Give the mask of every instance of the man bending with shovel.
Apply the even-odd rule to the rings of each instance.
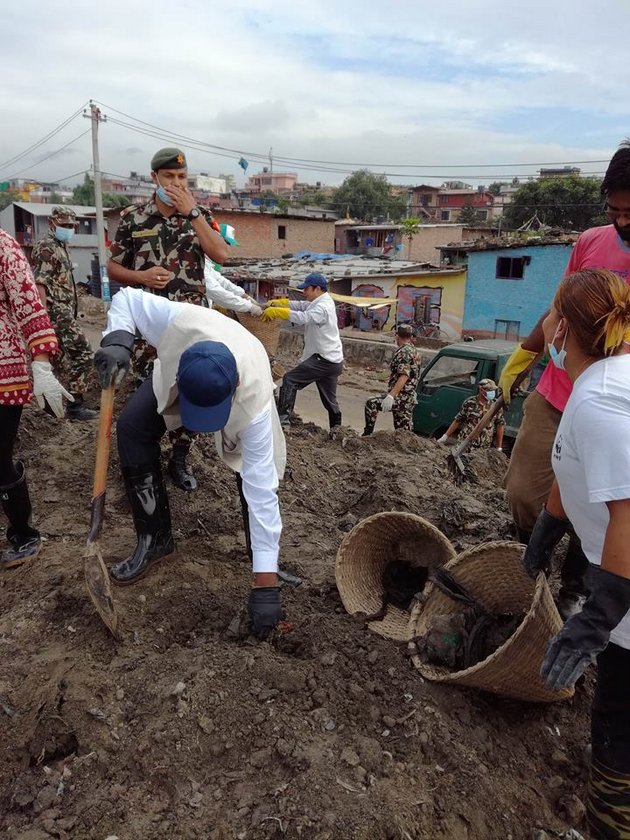
[[[136,331],[158,351],[153,373],[130,398],[117,420],[117,438],[120,462],[137,534],[137,547],[127,559],[111,567],[110,573],[115,584],[131,584],[144,575],[153,563],[174,553],[169,504],[160,466],[160,439],[167,430],[182,427],[194,432],[214,432],[218,454],[235,472],[243,506],[247,540],[253,566],[253,587],[247,604],[254,634],[264,639],[283,616],[278,580],[278,558],[281,527],[277,490],[286,462],[285,444],[273,398],[273,383],[267,355],[259,341],[241,325],[215,311],[146,294],[140,290],[127,288],[115,295],[108,316],[108,325],[95,360],[102,388],[120,381],[129,367]]]

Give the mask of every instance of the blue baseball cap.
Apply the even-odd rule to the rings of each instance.
[[[177,382],[179,394],[179,408],[183,427],[194,432],[215,432],[226,426],[231,410],[233,396],[238,383],[238,372],[235,357],[224,343],[212,341],[201,341],[192,345],[181,356],[178,369]]]
[[[319,287],[327,291],[328,285],[326,278],[321,273],[309,273],[301,284],[297,286],[297,290],[303,290],[308,287]]]

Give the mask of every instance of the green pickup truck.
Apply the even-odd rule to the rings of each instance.
[[[413,431],[423,436],[438,437],[445,432],[465,399],[477,393],[480,380],[488,377],[498,383],[502,369],[517,345],[513,342],[495,339],[470,342],[461,342],[443,347],[420,373],[417,389],[418,401],[413,413]],[[507,447],[511,447],[522,419],[522,405],[527,392],[521,389],[514,397],[505,416],[506,424],[505,435]]]

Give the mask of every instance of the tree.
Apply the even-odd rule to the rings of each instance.
[[[606,223],[602,208],[601,180],[581,177],[575,175],[571,176],[538,179],[524,184],[514,193],[511,204],[505,208],[504,217],[507,226],[516,229],[525,224],[535,215],[546,225],[571,230],[581,230]]]
[[[467,201],[463,206],[458,217],[458,223],[466,225],[477,225],[479,222],[477,211],[471,202]]]
[[[371,221],[378,216],[400,218],[406,213],[407,201],[405,196],[392,197],[390,184],[384,175],[376,175],[364,169],[359,170],[348,176],[334,193],[331,202],[331,206],[340,216],[344,216],[347,211],[352,217],[363,220]]]
[[[54,190],[50,195],[48,203],[55,205],[63,205],[64,201],[63,196]]]
[[[500,181],[496,181],[491,183],[487,189],[488,192],[493,195],[496,196],[500,195],[502,186],[507,185],[507,182]]]
[[[1,192],[0,193],[0,210],[3,210],[11,204],[18,201],[22,201],[20,193],[10,190],[6,190]]]
[[[407,258],[410,259],[411,244],[415,235],[419,232],[422,222],[421,218],[413,217],[400,219],[400,224],[402,231],[402,237],[407,239],[408,245]]]
[[[298,203],[301,207],[312,206],[327,209],[330,203],[330,197],[322,191],[316,188],[314,189],[307,189],[299,196]]]
[[[95,189],[94,180],[86,173],[82,184],[74,188],[72,196],[71,203],[75,205],[86,206],[95,206]],[[124,207],[130,204],[129,198],[123,194],[104,192],[102,198],[104,207]]]

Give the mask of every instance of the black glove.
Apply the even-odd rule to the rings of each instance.
[[[544,507],[536,521],[523,558],[523,566],[526,574],[535,579],[540,571],[548,571],[553,550],[560,541],[570,526],[568,520],[558,518],[548,513]]]
[[[540,673],[548,688],[555,690],[574,685],[586,668],[608,644],[611,631],[618,625],[630,608],[630,579],[616,575],[597,566],[590,566],[589,579],[590,594],[583,607],[581,612],[571,618],[557,636],[550,642]]]
[[[96,367],[99,380],[102,389],[107,389],[115,378],[116,385],[121,382],[130,365],[130,361],[135,339],[135,335],[124,330],[115,330],[104,337],[100,345],[101,349],[96,352],[94,358],[94,366]]]
[[[258,587],[251,590],[248,601],[248,612],[254,635],[260,639],[265,639],[283,617],[283,610],[279,587]]]

